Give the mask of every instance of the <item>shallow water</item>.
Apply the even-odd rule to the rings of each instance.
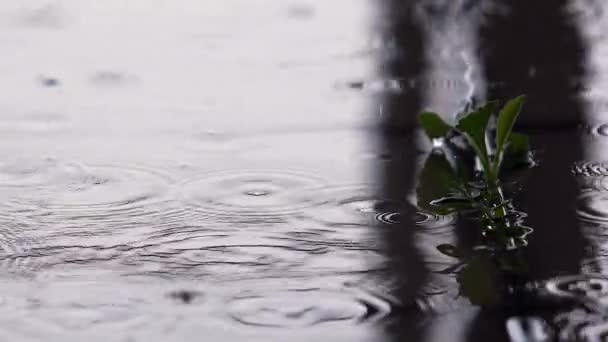
[[[508,340],[506,312],[483,313],[460,295],[455,272],[446,272],[456,261],[437,250],[438,244],[470,245],[475,239],[473,229],[454,215],[439,215],[416,208],[415,179],[427,156],[428,145],[411,127],[419,110],[432,109],[450,116],[471,102],[526,93],[530,99],[521,128],[531,133],[540,163],[521,184],[520,204],[526,224],[534,227],[526,253],[533,281],[569,274],[607,272],[608,179],[607,134],[603,72],[605,5],[594,1],[553,11],[513,1],[511,7],[442,1],[309,0],[149,1],[38,1],[0,3],[0,44],[6,48],[0,63],[0,227],[0,341],[184,341],[204,339],[212,341],[467,341]],[[537,21],[520,15],[523,7],[530,13],[542,12],[552,39],[520,23]],[[526,53],[508,50],[515,36]],[[546,40],[542,49],[535,48],[539,36]],[[518,27],[505,36],[503,25]]]

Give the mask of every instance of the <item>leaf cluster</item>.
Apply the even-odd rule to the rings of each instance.
[[[529,153],[529,138],[525,135],[513,132],[513,128],[522,108],[525,99],[523,95],[508,101],[498,114],[494,139],[490,137],[489,121],[492,116],[498,109],[498,101],[491,101],[475,110],[459,115],[455,125],[448,124],[435,112],[424,112],[419,115],[419,123],[429,138],[434,139],[452,140],[459,137],[463,138],[469,148],[473,150],[475,156],[481,167],[482,174],[488,183],[493,184],[498,182],[499,172],[506,159],[512,164],[518,160],[527,161]]]
[[[490,118],[498,109],[498,101],[492,101],[475,110],[460,115],[455,125],[448,124],[436,113],[426,112],[419,115],[420,124],[430,139],[442,139],[442,143],[428,157],[418,180],[417,191],[418,207],[439,214],[459,213],[469,216],[473,215],[482,226],[483,236],[499,245],[525,245],[526,228],[511,219],[514,209],[510,200],[505,199],[499,176],[519,165],[531,165],[528,136],[513,132],[513,128],[521,110],[524,100],[522,95],[507,102],[498,114],[495,127],[490,128]]]

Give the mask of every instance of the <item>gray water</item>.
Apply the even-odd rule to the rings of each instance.
[[[606,45],[600,29],[606,23],[601,3],[571,9],[587,53],[528,65],[524,60],[528,79],[506,79],[510,63],[481,62],[475,47],[485,42],[475,34],[483,24],[479,11],[508,18],[509,10],[497,5],[465,12],[466,3],[346,0],[106,1],[34,0],[25,2],[0,0],[0,201],[0,341],[398,341],[483,341],[483,337],[471,337],[472,329],[505,340],[503,316],[483,316],[459,294],[455,275],[443,271],[455,263],[436,249],[438,244],[466,242],[455,216],[442,216],[417,209],[412,185],[429,148],[410,127],[419,109],[430,108],[450,116],[474,99],[509,96],[522,83],[532,101],[527,122],[540,158],[521,200],[535,231],[528,253],[534,276],[541,280],[563,274],[605,271],[608,174],[604,107],[603,61]],[[583,89],[560,88],[560,82],[585,82]],[[587,66],[592,72],[569,68],[569,64]],[[561,40],[545,50],[561,49]]]

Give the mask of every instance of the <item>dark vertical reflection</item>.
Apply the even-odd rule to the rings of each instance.
[[[576,131],[576,124],[583,120],[583,107],[579,89],[585,78],[586,49],[580,32],[574,24],[574,18],[566,10],[567,1],[536,1],[516,0],[509,2],[507,14],[495,15],[486,13],[485,22],[480,31],[480,44],[487,82],[491,86],[487,93],[489,98],[507,99],[519,94],[527,94],[527,100],[519,128],[531,130],[533,147],[539,149],[539,165],[530,175],[523,188],[523,206],[528,213],[527,223],[536,230],[531,237],[527,254],[533,277],[553,276],[559,273],[579,273],[583,250],[583,241],[576,215],[575,204],[578,190],[570,170],[572,163],[582,158],[582,147]]]
[[[437,97],[428,93],[435,74],[451,70],[454,65],[438,65],[427,59],[430,47],[426,30],[434,24],[420,19],[420,1],[386,0],[384,4],[384,23],[387,29],[386,33],[397,46],[397,51],[384,67],[385,76],[406,81],[414,80],[418,86],[410,87],[404,93],[387,95],[382,99],[383,117],[381,124],[381,150],[389,154],[403,156],[382,164],[379,175],[382,186],[382,197],[391,201],[403,201],[415,191],[416,172],[426,156],[418,151],[425,149],[412,130],[418,113]],[[424,288],[432,282],[431,271],[425,263],[425,256],[421,244],[431,249],[443,242],[431,236],[417,234],[417,230],[412,218],[408,217],[398,224],[382,230],[389,261],[390,277],[397,285],[393,292],[402,306],[396,311],[394,323],[389,325],[388,332],[390,341],[426,341],[430,342],[457,341],[466,341],[471,329],[477,330],[480,340],[505,341],[504,331],[501,327],[502,321],[486,315],[478,328],[470,325],[478,316],[478,311],[468,309],[444,315],[434,314],[433,299],[428,298]],[[437,99],[441,103],[458,103],[464,100],[461,88],[451,92],[443,89],[442,96],[452,97]],[[432,18],[435,7],[421,9]],[[465,78],[459,71],[449,75],[457,78]],[[440,14],[436,20],[443,20]]]
[[[585,80],[586,51],[581,37],[564,7],[567,2],[514,0],[494,13],[492,8],[478,12],[483,23],[478,32],[478,57],[485,74],[487,98],[504,100],[525,93],[528,98],[519,129],[532,133],[532,145],[537,149],[540,162],[523,183],[523,192],[519,204],[528,214],[526,223],[535,229],[526,252],[532,277],[540,279],[566,273],[579,273],[583,256],[584,244],[576,214],[577,185],[570,171],[573,162],[582,159],[582,147],[576,131],[576,124],[582,121],[583,111],[580,89]],[[395,294],[404,305],[396,324],[392,325],[389,334],[394,341],[440,341],[451,331],[450,341],[507,341],[504,322],[510,313],[503,311],[457,311],[441,317],[427,316],[412,305],[431,275],[416,245],[414,222],[405,220],[398,226],[383,232],[393,278],[397,278],[399,286]],[[390,200],[401,201],[414,191],[416,167],[420,162],[417,152],[421,148],[409,128],[415,125],[415,117],[424,107],[433,90],[413,87],[400,94],[387,95],[382,101],[383,113],[380,148],[391,155],[406,156],[381,165],[379,174],[384,197]],[[417,12],[424,1],[384,0],[382,20],[387,34],[396,45],[397,51],[384,67],[388,77],[404,80],[424,80],[430,74],[429,47],[424,29],[433,29],[433,23],[420,22]],[[476,238],[469,227],[459,226],[456,230],[460,242],[466,244]],[[460,5],[470,5],[475,2],[462,1]]]
[[[378,176],[380,180],[382,196],[388,200],[398,202],[402,201],[413,191],[416,166],[417,143],[410,130],[414,124],[416,115],[421,110],[422,102],[422,95],[419,88],[412,88],[410,91],[398,94],[388,94],[382,100],[383,115],[381,125],[380,149],[390,154],[404,156],[383,164]],[[384,12],[380,19],[384,25],[386,38],[393,41],[396,49],[388,58],[383,66],[383,71],[389,77],[407,80],[418,80],[422,78],[426,70],[424,55],[425,43],[422,30],[415,17],[414,1],[385,0]],[[415,235],[413,218],[405,216],[402,222],[392,229],[384,231],[383,236],[389,261],[389,270],[397,285],[394,294],[402,303],[406,315],[415,314],[415,301],[428,275],[428,271],[422,261],[421,256],[415,245]],[[389,335],[398,340],[404,336],[409,340],[416,341],[421,340],[420,333],[416,323],[410,321],[409,324],[398,323],[390,327]]]
[[[486,11],[480,33],[480,48],[489,87],[489,97],[504,99],[521,94],[528,95],[524,120],[526,125],[547,128],[558,126],[572,127],[583,120],[581,105],[580,90],[585,80],[586,58],[586,51],[583,40],[572,15],[568,10],[571,1],[565,0],[539,1],[514,0],[504,3],[507,4],[500,12]],[[579,148],[572,148],[572,153],[578,153]]]

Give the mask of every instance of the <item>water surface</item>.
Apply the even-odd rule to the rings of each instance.
[[[526,93],[530,99],[521,129],[531,132],[540,162],[523,184],[519,201],[535,231],[526,254],[535,280],[566,274],[605,272],[605,226],[608,220],[605,143],[603,64],[603,5],[530,7],[517,0],[509,6],[470,4],[464,1],[281,1],[269,0],[189,1],[109,1],[61,1],[1,2],[0,7],[0,41],[6,52],[0,60],[0,219],[0,341],[154,341],[207,339],[213,341],[463,341],[508,340],[505,312],[483,314],[460,295],[455,273],[445,272],[456,261],[436,250],[439,244],[469,245],[476,235],[454,215],[439,215],[418,209],[414,193],[416,178],[430,147],[413,128],[416,112],[433,108],[449,117],[468,104]],[[533,14],[542,12],[548,19],[542,32]]]

